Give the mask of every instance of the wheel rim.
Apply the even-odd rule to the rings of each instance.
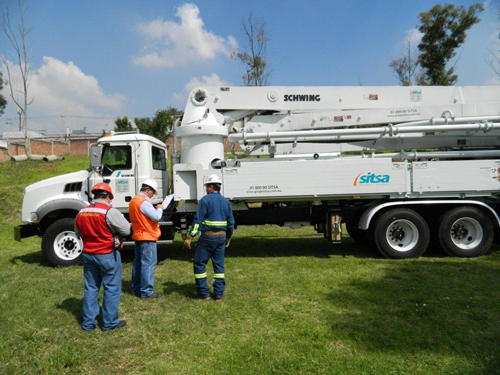
[[[396,251],[402,252],[411,251],[416,245],[419,239],[419,233],[417,228],[415,224],[409,220],[399,219],[401,220],[396,220],[390,224],[386,232],[386,240],[390,247]]]
[[[480,245],[483,239],[483,231],[482,227],[478,221],[473,218],[465,217],[455,221],[451,227],[450,233],[450,237],[455,246],[459,248],[464,250],[468,250],[473,249]]]
[[[64,260],[72,260],[78,257],[82,253],[83,245],[82,241],[78,238],[74,232],[70,231],[60,233],[55,239],[54,242],[54,253],[60,258]]]

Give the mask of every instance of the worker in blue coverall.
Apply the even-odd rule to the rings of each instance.
[[[235,224],[232,210],[230,202],[220,194],[221,180],[219,176],[215,175],[210,175],[205,183],[207,195],[202,198],[199,202],[196,215],[184,244],[184,249],[191,249],[191,240],[201,231],[201,235],[197,243],[194,258],[194,272],[196,287],[196,292],[194,298],[206,301],[210,301],[210,290],[207,281],[206,265],[211,258],[214,270],[213,297],[216,302],[221,302],[225,290],[224,257],[225,250],[229,245]]]

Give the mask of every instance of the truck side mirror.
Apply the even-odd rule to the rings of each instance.
[[[101,145],[93,144],[92,144],[90,148],[90,165],[92,168],[96,168],[100,166],[101,164],[102,152],[103,148]]]

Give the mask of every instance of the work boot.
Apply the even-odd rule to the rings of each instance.
[[[141,299],[157,299],[161,297],[163,295],[160,293],[152,293],[151,295],[147,296],[141,297]]]
[[[125,320],[119,320],[119,322],[115,327],[111,328],[109,330],[105,330],[108,331],[118,329],[125,327],[127,324]]]
[[[197,300],[208,301],[210,300],[210,297],[208,296],[202,296],[196,293],[194,294],[193,294],[192,298]]]

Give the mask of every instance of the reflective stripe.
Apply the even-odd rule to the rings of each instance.
[[[95,213],[106,214],[107,212],[107,210],[101,208],[93,207],[86,207],[88,208],[84,208],[79,212],[84,213]]]
[[[198,231],[199,227],[199,224],[195,224],[193,228],[193,229],[190,234],[191,234],[192,237],[194,237]]]
[[[204,274],[194,274],[195,279],[207,278],[205,277],[207,277],[207,273],[202,273]]]
[[[205,220],[201,223],[204,225],[213,226],[227,226],[227,221],[212,221]]]
[[[214,274],[214,278],[224,278],[225,276],[225,274]]]

